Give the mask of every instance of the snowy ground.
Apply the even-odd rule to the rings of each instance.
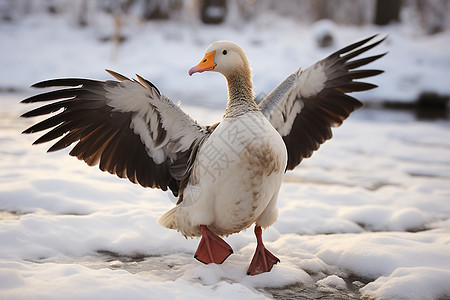
[[[46,145],[31,146],[34,136],[21,136],[20,132],[32,121],[16,117],[27,108],[18,104],[18,97],[3,96],[0,123],[1,160],[0,165],[0,291],[1,299],[61,299],[86,299],[205,298],[214,297],[223,298],[300,297],[339,296],[345,299],[361,295],[390,299],[436,299],[445,295],[450,298],[450,154],[450,121],[415,121],[412,116],[372,110],[360,111],[335,132],[335,137],[293,172],[287,173],[279,197],[280,220],[263,234],[268,246],[281,260],[271,273],[250,277],[244,275],[255,246],[255,241],[251,230],[226,238],[236,252],[222,265],[202,265],[192,258],[198,242],[195,238],[186,240],[179,234],[156,225],[156,219],[174,205],[171,198],[161,191],[142,188],[89,167],[64,153],[45,154]],[[222,111],[193,107],[185,108],[202,123],[209,123],[219,118]]]
[[[62,152],[44,154],[49,145],[31,146],[36,136],[24,136],[19,133],[35,120],[19,119],[18,115],[31,108],[17,104],[22,95],[0,95],[0,299],[81,299],[220,298],[344,298],[373,297],[383,299],[434,299],[450,297],[450,121],[418,121],[408,114],[366,109],[356,113],[334,132],[336,136],[294,171],[286,174],[279,198],[279,222],[263,233],[268,248],[282,260],[270,273],[249,277],[244,275],[254,251],[255,241],[251,230],[226,238],[236,252],[222,265],[202,265],[192,258],[198,239],[186,240],[179,234],[156,225],[156,219],[174,205],[174,200],[161,191],[142,188],[91,168]],[[257,32],[250,28],[239,30],[212,27],[176,30],[157,24],[141,26],[120,49],[115,61],[111,61],[112,45],[96,42],[97,32],[75,30],[61,20],[51,21],[29,19],[20,24],[1,25],[0,35],[1,63],[0,80],[3,88],[13,87],[20,90],[37,81],[55,77],[79,76],[106,79],[103,68],[111,68],[130,76],[136,72],[151,80],[174,100],[183,100],[183,108],[204,125],[220,120],[226,93],[223,79],[214,75],[187,76],[187,70],[198,62],[207,44],[218,39],[234,39],[248,51],[253,68],[257,93],[267,92],[300,65],[308,65],[342,46],[381,30],[377,28],[335,28],[338,39],[331,49],[315,49],[312,31],[288,20]],[[417,36],[403,28],[396,28],[380,51],[390,50],[390,54],[373,66],[386,69],[387,73],[374,79],[381,88],[360,95],[366,102],[388,99],[410,101],[425,89],[450,95],[449,76],[448,33],[430,37]]]

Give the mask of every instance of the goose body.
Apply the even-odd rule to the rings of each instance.
[[[358,68],[381,58],[384,54],[354,59],[383,41],[373,42],[373,36],[343,48],[307,68],[298,70],[289,76],[257,105],[254,100],[250,64],[244,51],[235,43],[228,41],[215,42],[208,47],[201,62],[189,70],[189,75],[209,71],[218,72],[226,78],[228,87],[227,107],[222,122],[209,126],[201,126],[164,95],[149,81],[137,75],[137,81],[111,71],[107,71],[118,80],[100,81],[76,78],[54,79],[34,84],[38,88],[55,87],[61,88],[24,99],[22,103],[51,102],[21,115],[28,118],[58,112],[25,130],[24,134],[50,129],[34,143],[41,143],[59,139],[48,151],[57,151],[76,143],[70,154],[87,163],[143,186],[171,191],[178,199],[177,205],[162,216],[158,222],[164,226],[180,231],[186,237],[202,236],[195,258],[204,263],[221,263],[234,251],[221,237],[240,232],[254,224],[257,247],[248,270],[250,276],[270,271],[279,260],[264,247],[261,230],[275,223],[278,214],[276,203],[284,171],[294,169],[304,158],[308,158],[324,142],[332,137],[331,128],[341,125],[351,112],[363,104],[346,93],[368,90],[377,86],[355,80],[378,75],[383,71]]]
[[[189,182],[183,193],[183,202],[161,218],[160,223],[166,227],[179,230],[186,236],[200,236],[199,224],[205,224],[218,235],[225,236],[242,231],[255,223],[259,224],[263,227],[268,227],[276,221],[277,213],[276,201],[287,161],[287,152],[283,141],[278,133],[260,111],[256,111],[236,117],[224,119],[204,143],[198,153]]]

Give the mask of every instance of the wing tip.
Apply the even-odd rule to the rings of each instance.
[[[127,77],[121,74],[111,70],[107,69],[104,70],[107,72],[116,79],[120,81],[124,81],[126,80],[130,81],[131,80]]]
[[[362,54],[361,53],[371,49],[378,45],[384,41],[388,38],[387,34],[378,40],[374,41],[375,38],[381,36],[381,34],[377,33],[369,37],[353,43],[335,52],[331,55],[329,56],[336,56],[340,57],[344,56],[348,56],[352,58],[351,54],[354,53],[360,53],[356,55]],[[368,42],[373,42],[371,43]]]
[[[21,113],[20,118],[27,118],[32,117],[30,114],[30,112],[27,112],[22,114]],[[22,101],[19,103],[24,103],[26,102],[22,102]],[[24,133],[23,131],[22,133]]]
[[[137,74],[135,74],[141,84],[142,84],[148,88],[152,88],[155,89],[159,96],[160,95],[161,95],[160,91],[158,89],[153,83],[148,80]]]
[[[47,84],[50,82],[48,81],[52,81],[50,80],[46,80],[42,81],[35,83],[30,86],[32,88],[43,88],[51,86]]]

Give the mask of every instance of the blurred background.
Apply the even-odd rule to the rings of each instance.
[[[217,75],[187,77],[187,70],[201,59],[204,51],[209,44],[217,40],[227,39],[235,41],[246,50],[253,68],[256,96],[261,99],[288,75],[301,67],[305,67],[348,44],[377,33],[389,39],[373,53],[390,52],[387,56],[372,66],[383,69],[386,73],[370,80],[381,87],[360,96],[367,105],[399,108],[434,107],[442,117],[448,118],[447,104],[450,93],[450,55],[448,49],[450,42],[450,0],[312,0],[306,1],[286,0],[282,1],[268,0],[18,0],[0,0],[0,92],[32,93],[28,86],[38,81],[58,77],[87,77],[101,79],[109,78],[103,69],[108,68],[128,76],[138,73],[151,81],[175,101],[220,109],[225,106],[226,88],[222,78]]]

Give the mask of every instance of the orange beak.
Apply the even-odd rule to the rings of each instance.
[[[214,69],[217,64],[214,63],[214,59],[216,51],[212,51],[212,52],[205,54],[205,55],[202,61],[194,67],[192,67],[189,71],[189,75],[192,76],[192,74],[197,73],[197,72],[200,73],[206,71],[210,71]]]

